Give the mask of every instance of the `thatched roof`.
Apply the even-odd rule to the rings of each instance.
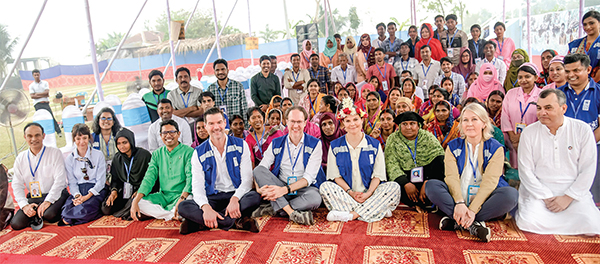
[[[190,39],[182,40],[176,52],[179,54],[185,54],[188,52],[193,52],[210,49],[217,38],[211,36],[210,38]],[[137,53],[141,56],[146,56],[159,54],[166,53],[170,53],[170,48],[169,41],[167,40],[153,46],[137,50]],[[245,39],[249,35],[246,33],[235,33],[237,34],[222,35],[220,38],[220,43],[221,47],[225,47],[244,44]],[[174,46],[176,43],[174,41]]]

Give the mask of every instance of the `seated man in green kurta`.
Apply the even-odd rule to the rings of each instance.
[[[135,221],[140,220],[141,217],[146,218],[150,217],[158,219],[169,220],[174,220],[178,219],[178,214],[177,209],[180,202],[187,199],[190,194],[192,177],[190,161],[194,151],[191,147],[180,143],[178,139],[180,135],[178,124],[172,120],[161,122],[161,138],[165,145],[156,150],[153,154],[148,168],[143,180],[139,188],[136,196],[131,205],[131,216]],[[149,194],[158,178],[160,185],[160,190],[155,193]]]

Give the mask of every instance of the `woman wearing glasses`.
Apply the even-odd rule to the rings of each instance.
[[[92,132],[90,142],[92,144],[92,148],[99,150],[104,154],[104,159],[106,166],[106,184],[110,186],[111,180],[110,169],[113,158],[117,151],[115,137],[117,133],[121,128],[121,126],[114,112],[111,108],[106,107],[100,110],[100,111],[96,116],[92,125]]]
[[[105,197],[107,192],[105,188],[106,176],[106,166],[104,154],[100,151],[89,147],[89,141],[91,137],[89,128],[84,124],[80,123],[73,126],[72,130],[73,140],[76,147],[70,155],[65,159],[65,166],[67,174],[67,181],[71,195],[63,207],[62,216],[62,220],[58,225],[72,225],[83,224],[102,217],[101,204]]]

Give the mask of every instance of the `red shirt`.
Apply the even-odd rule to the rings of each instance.
[[[367,77],[366,81],[368,81],[372,76],[376,76],[379,80],[381,89],[384,90],[385,94],[388,95],[390,89],[392,89],[391,84],[391,80],[395,77],[397,76],[393,66],[390,64],[384,62],[384,63],[383,67],[379,67],[379,65],[377,64],[370,66],[367,72],[366,77]],[[383,85],[383,81],[387,81],[387,90],[385,89]]]

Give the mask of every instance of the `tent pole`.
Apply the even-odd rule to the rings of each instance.
[[[248,19],[249,33],[249,37],[252,37],[251,23],[250,14],[250,0],[247,0],[248,12]],[[250,50],[251,64],[253,67],[254,63],[253,50]],[[285,14],[286,16],[286,22],[287,20],[287,10]],[[285,8],[285,0],[284,1],[284,10]]]
[[[84,0],[85,9],[87,18],[89,38],[91,55],[92,62],[92,66],[94,77],[96,84],[96,88],[98,95],[99,101],[104,101],[104,96],[100,81],[99,70],[97,59],[96,48],[93,35],[93,31],[90,12],[89,8],[89,4],[88,0]]]
[[[171,52],[171,56],[173,72],[173,77],[175,81],[176,79],[175,73],[176,71],[176,67],[175,52],[173,42],[174,41],[170,39],[171,35],[171,20],[170,11],[169,0],[166,0],[167,10],[167,20],[168,26],[169,40]]]
[[[528,50],[528,54],[532,54],[531,39],[531,23],[530,25],[531,10],[530,5],[531,7],[531,0],[527,0],[527,40]]]
[[[286,34],[285,38],[287,39],[291,38],[290,30],[289,25],[290,27],[290,24],[288,19],[287,8],[286,0],[283,0],[284,11],[284,15],[286,28]]]
[[[579,20],[581,21],[582,17],[583,19],[584,11],[584,4],[585,0],[580,0],[579,3]],[[580,38],[584,36],[584,32],[582,23],[578,21],[579,23],[579,36]]]
[[[329,0],[325,0],[328,8],[330,17],[332,22],[334,32],[338,33],[336,27],[335,21],[333,16],[331,7],[330,6]]]
[[[215,41],[219,58],[223,58],[222,57],[220,46],[220,33],[219,33],[217,17],[215,0],[212,0],[213,4],[214,23],[215,32],[216,36],[216,41]],[[225,26],[222,27],[225,28]]]
[[[190,15],[187,20],[185,25],[184,26],[184,30],[187,31],[187,28],[193,16],[194,15],[200,0],[197,0],[196,4]],[[166,73],[166,72],[172,61],[172,56],[167,63],[163,71],[163,74]],[[177,50],[181,42],[181,40],[178,40],[175,46],[175,50]]]
[[[328,19],[328,11],[327,4],[326,0],[324,0],[324,14],[325,30],[325,37],[327,38],[329,34]]]
[[[48,0],[45,0],[42,5],[39,12],[37,17],[28,35],[22,48],[17,57],[13,63],[13,65],[10,71],[4,80],[1,86],[0,87],[0,91],[2,91],[5,87],[8,81],[15,70],[19,63],[23,53],[33,33],[42,14],[45,8],[46,4]]]
[[[204,70],[217,44],[217,41],[215,41],[207,57],[206,58],[204,63],[201,69],[201,72],[204,73]],[[236,0],[228,17],[220,31],[219,33],[218,31],[218,35],[221,35],[224,29],[227,25],[230,18],[239,0]]]

